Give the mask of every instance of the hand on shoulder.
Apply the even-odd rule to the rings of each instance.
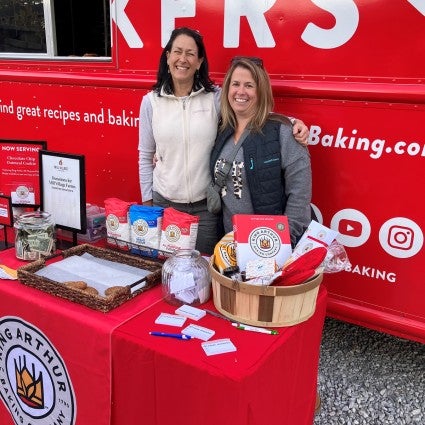
[[[309,130],[302,120],[298,119],[294,119],[293,126],[293,134],[295,138],[301,145],[306,146],[308,145],[309,137]]]

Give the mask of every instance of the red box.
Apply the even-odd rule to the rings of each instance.
[[[280,269],[292,253],[288,220],[286,216],[280,215],[259,215],[237,214],[233,216],[233,225],[234,237],[236,248],[236,254],[237,264],[241,271],[245,271],[247,262],[253,260],[260,258],[274,258]]]

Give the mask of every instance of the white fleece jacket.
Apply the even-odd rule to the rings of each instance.
[[[143,202],[152,199],[152,190],[158,193],[170,201],[181,203],[198,202],[206,197],[206,189],[210,180],[209,165],[210,153],[216,137],[219,114],[219,102],[220,90],[209,94],[202,89],[183,98],[163,93],[159,97],[155,92],[151,92],[143,97],[140,110],[139,135],[139,168],[141,192]],[[155,153],[158,160],[154,168],[152,161]]]

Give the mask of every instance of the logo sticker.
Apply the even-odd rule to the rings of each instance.
[[[113,214],[109,214],[106,221],[107,227],[110,231],[117,231],[119,228],[119,224],[120,226],[119,220],[117,216]]]
[[[281,244],[280,238],[278,234],[270,228],[266,227],[258,227],[253,230],[249,235],[248,242],[253,252],[257,255],[264,258],[271,257],[275,256],[279,252]]]
[[[145,220],[141,219],[137,219],[133,224],[133,231],[139,236],[145,236],[148,232],[149,228],[148,224]]]
[[[16,189],[16,193],[18,197],[18,198],[22,199],[26,199],[28,197],[29,193],[29,189],[25,186],[18,186]]]
[[[165,233],[166,239],[170,242],[176,242],[180,239],[181,233],[181,231],[179,227],[175,225],[170,225],[166,227]]]
[[[15,317],[3,317],[0,322],[0,393],[4,402],[16,424],[33,425],[39,425],[59,423],[65,425],[74,425],[76,409],[74,392],[63,360],[52,344],[40,330],[19,318]]]

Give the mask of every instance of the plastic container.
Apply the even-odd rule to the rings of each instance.
[[[165,261],[162,268],[162,288],[165,301],[173,305],[180,305],[184,304],[191,305],[199,305],[209,300],[211,292],[211,278],[208,261],[200,255],[200,251],[187,249],[180,249]]]
[[[15,252],[18,259],[33,261],[49,255],[56,251],[56,238],[55,225],[50,213],[39,211],[35,211],[22,214],[15,219],[14,227],[15,229]]]

